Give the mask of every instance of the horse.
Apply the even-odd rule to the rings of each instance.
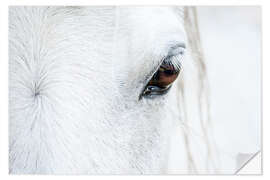
[[[164,174],[169,173],[170,140],[174,126],[179,126],[181,131],[178,140],[182,147],[178,154],[182,157],[180,173],[215,173],[219,171],[219,165],[215,143],[211,136],[211,122],[209,111],[207,70],[201,45],[196,11],[196,7],[176,7],[164,6],[160,7],[140,6],[88,6],[83,7],[73,6],[10,6],[9,11],[9,173],[14,174]]]

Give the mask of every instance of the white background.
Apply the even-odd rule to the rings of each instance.
[[[212,126],[214,131],[213,135],[218,149],[221,165],[221,174],[233,174],[239,169],[256,153],[261,150],[261,58],[261,8],[257,6],[197,6],[198,23],[201,36],[202,46],[209,80],[211,120]],[[170,173],[181,174],[183,171],[179,162],[183,161],[179,156],[182,147],[179,142],[181,138],[180,128],[173,130],[175,131],[172,136],[170,161],[169,168],[171,169]],[[249,170],[245,169],[245,173],[255,173],[260,174],[259,165],[256,172],[254,168]],[[250,168],[255,166],[249,166]]]
[[[232,146],[231,151],[235,149],[243,153],[249,153],[256,152],[260,146],[260,114],[261,76],[261,20],[259,7],[241,7],[198,7],[198,17],[202,43],[205,56],[205,60],[207,65],[210,88],[211,111],[212,119],[216,126],[214,128],[215,132],[214,135],[221,139],[217,140],[224,142],[228,139],[230,142],[224,143],[222,149],[226,149],[226,146]]]
[[[198,17],[202,43],[207,66],[210,88],[210,93],[211,119],[213,123],[214,134],[221,156],[236,156],[238,160],[236,167],[237,169],[254,154],[261,150],[261,98],[261,50],[261,11],[260,7],[254,6],[250,7],[244,6],[217,6],[213,7],[198,7]],[[233,168],[231,162],[224,162],[222,169],[228,169]],[[242,153],[239,157],[238,153]]]
[[[87,1],[75,0],[71,1],[67,0],[65,1],[55,0],[39,1],[39,3],[32,1],[18,1],[1,1],[0,14],[0,23],[1,21],[0,32],[1,37],[0,40],[0,84],[1,88],[0,97],[0,157],[0,174],[6,178],[24,178],[26,179],[37,178],[37,176],[9,176],[8,173],[8,105],[8,45],[8,5],[57,5],[101,5],[128,4],[126,1],[116,1],[112,0],[108,1]],[[269,22],[270,14],[270,9],[267,5],[266,1],[252,1],[248,0],[244,1],[238,0],[217,1],[207,1],[203,0],[199,1],[191,0],[174,1],[170,0],[162,1],[148,1],[144,0],[142,1],[138,0],[135,2],[128,3],[130,4],[143,5],[193,5],[260,5],[264,5],[262,10],[263,18],[263,32],[262,37],[263,45],[262,43],[263,59],[263,99],[263,139],[268,139],[269,135],[269,121],[270,117],[269,102],[269,94],[270,90],[269,79],[270,74],[268,69],[269,67],[269,56],[270,46],[269,42],[270,38],[269,36],[270,28]],[[269,140],[263,142],[263,157],[264,169],[263,171],[265,175],[264,178],[269,175],[269,157],[268,153],[270,149]],[[95,176],[95,178],[126,178],[126,176]],[[214,178],[218,178],[213,176],[201,176],[198,178]],[[72,176],[65,176],[64,179],[75,178]],[[166,176],[171,178],[182,178],[183,177]],[[189,176],[184,178],[195,178],[198,176]],[[244,176],[239,177],[229,177],[232,178],[248,178]],[[152,178],[164,178],[165,176],[151,177]],[[61,178],[58,176],[52,176],[51,178]],[[80,178],[90,178],[86,176],[80,176]],[[229,178],[225,176],[219,176],[219,178]],[[49,178],[45,176],[39,176],[40,178]],[[139,178],[136,176],[132,176],[129,178]],[[142,178],[150,178],[149,175]],[[256,177],[262,178],[263,177],[255,176]]]

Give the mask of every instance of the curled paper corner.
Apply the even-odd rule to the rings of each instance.
[[[261,155],[261,151],[257,151],[256,153],[238,153],[237,158],[237,169],[235,173],[235,174],[242,175],[262,175],[262,166]]]

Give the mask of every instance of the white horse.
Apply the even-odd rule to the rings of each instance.
[[[171,131],[176,125],[180,125],[182,135],[179,139],[179,143],[184,145],[179,154],[184,160],[178,163],[183,167],[179,172],[188,173],[214,173],[219,170],[215,147],[210,135],[209,105],[207,99],[207,80],[206,69],[200,44],[195,8],[179,7],[113,7],[10,7],[9,12],[9,146],[9,165],[10,173],[23,174],[29,173],[34,174],[157,174],[169,172],[168,163]]]

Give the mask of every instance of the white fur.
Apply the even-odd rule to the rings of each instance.
[[[167,172],[168,153],[170,130],[178,122],[181,113],[177,104],[177,85],[174,85],[169,93],[163,97],[151,100],[147,99],[137,100],[144,84],[144,78],[160,61],[173,43],[188,43],[183,21],[183,16],[170,7],[10,7],[9,14],[9,77],[10,153],[10,172],[22,174],[28,173],[55,174],[158,174]],[[186,78],[193,62],[183,62],[184,66],[181,75]],[[180,154],[185,158],[183,172],[188,172],[189,159],[185,157],[188,150],[184,149]],[[192,61],[188,55],[183,61]],[[184,142],[184,138],[178,140]],[[208,152],[202,151],[202,155]]]

